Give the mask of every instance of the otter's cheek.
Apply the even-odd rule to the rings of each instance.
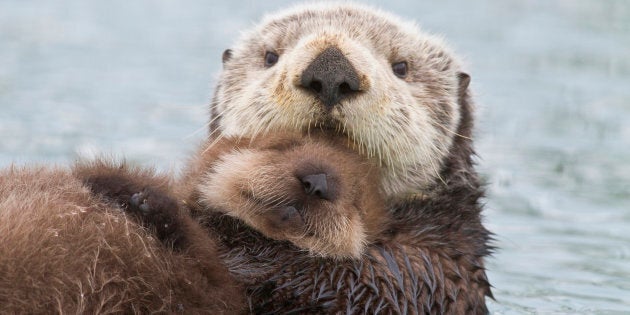
[[[358,94],[344,102],[339,107],[340,112],[339,117],[347,128],[352,128],[351,132],[358,133],[363,133],[362,129],[368,130],[381,127],[384,120],[392,109],[392,104],[401,94],[405,94],[406,90],[397,85],[391,80],[391,76],[384,72],[381,63],[374,59],[372,59],[367,62],[363,61],[358,69],[367,69],[367,71],[361,71],[361,84],[368,86]],[[363,65],[371,62],[371,66]],[[379,82],[375,85],[371,82]]]
[[[272,101],[271,104],[276,105],[279,109],[284,110],[289,109],[292,104],[291,99],[294,97],[289,85],[287,78],[288,75],[286,69],[278,69],[275,73],[271,81],[265,87],[266,94],[270,99]]]
[[[260,108],[258,111],[259,115],[256,119],[267,123],[266,129],[271,130],[292,130],[297,131],[301,130],[305,127],[311,125],[319,114],[317,108],[316,100],[311,97],[302,91],[293,86],[291,82],[288,78],[289,73],[281,69],[279,75],[275,76],[275,79],[266,86],[264,90],[264,99],[259,104]]]

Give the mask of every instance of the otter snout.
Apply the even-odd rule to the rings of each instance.
[[[331,200],[331,192],[329,191],[326,174],[322,174],[318,174],[310,175],[305,176],[300,179],[304,187],[305,191],[308,195],[313,195],[324,199]]]
[[[302,72],[300,83],[301,87],[313,94],[322,101],[326,109],[330,110],[343,99],[360,91],[360,81],[359,76],[350,62],[345,56],[341,50],[336,47],[328,47],[312,61],[310,65]]]

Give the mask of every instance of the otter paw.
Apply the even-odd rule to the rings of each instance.
[[[180,224],[179,210],[177,202],[166,194],[150,188],[147,188],[142,191],[133,194],[129,199],[126,211],[138,217],[145,226],[154,229],[157,235],[160,240],[178,240],[180,236],[178,231]]]
[[[145,193],[141,192],[139,192],[132,195],[129,201],[129,205],[132,211],[134,212],[141,212],[139,213],[145,216],[149,215],[152,209],[151,208],[146,197]]]
[[[136,193],[131,196],[128,202],[127,212],[135,214],[143,218],[144,221],[151,224],[155,224],[166,223],[163,221],[170,221],[177,216],[177,211],[178,207],[177,202],[164,193],[150,188],[147,188],[142,191]]]

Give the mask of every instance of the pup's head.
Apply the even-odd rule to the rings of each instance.
[[[266,139],[264,145],[258,146],[254,143],[246,148],[227,151],[219,155],[217,160],[205,174],[198,188],[203,203],[219,211],[238,218],[268,237],[280,240],[287,240],[315,255],[338,258],[359,257],[368,243],[374,240],[387,225],[388,216],[379,191],[378,168],[371,165],[351,150],[328,143],[305,140],[270,142]]]

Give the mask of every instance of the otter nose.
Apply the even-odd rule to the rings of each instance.
[[[329,191],[326,174],[316,174],[304,176],[301,180],[305,190],[308,195],[313,195],[324,199],[331,200],[331,192]]]
[[[360,84],[358,75],[351,63],[337,47],[329,47],[316,57],[301,75],[301,86],[309,91],[318,97],[328,110],[338,103],[344,98],[360,91]]]

